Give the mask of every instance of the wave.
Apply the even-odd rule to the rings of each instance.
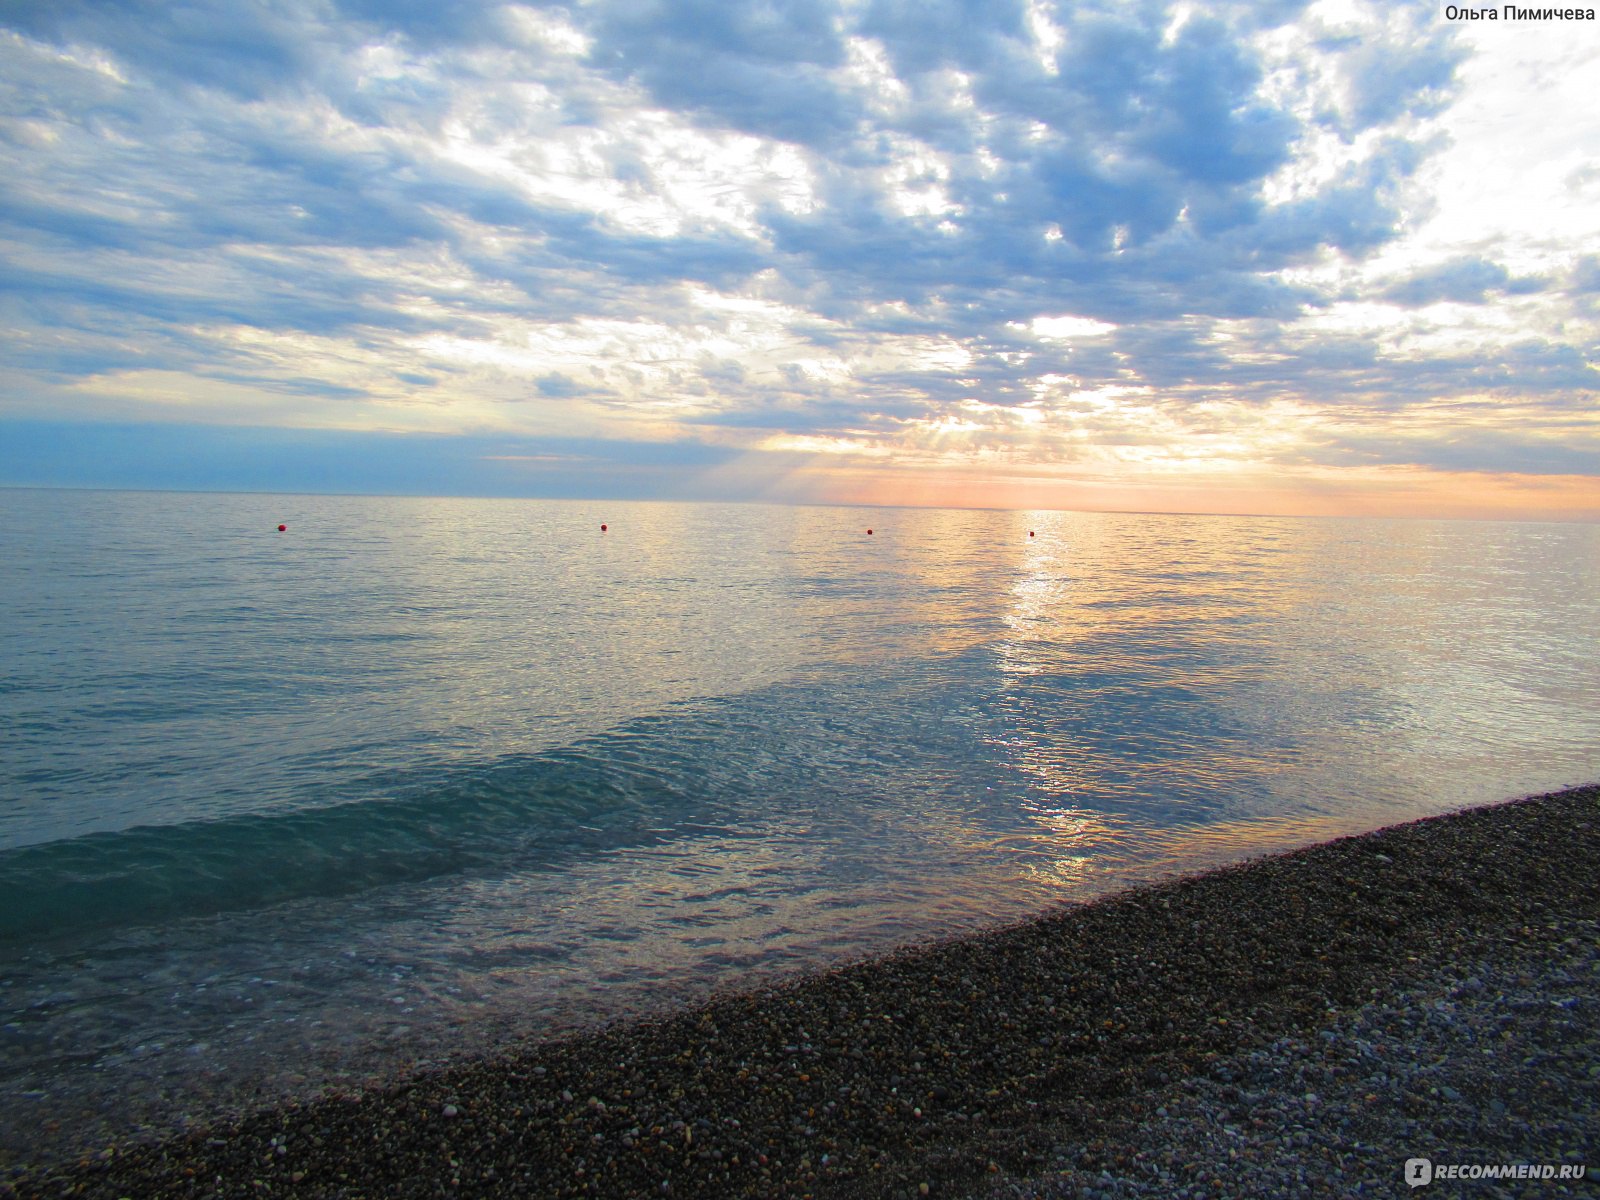
[[[614,851],[663,843],[708,826],[750,831],[776,819],[808,824],[855,843],[911,798],[923,828],[912,836],[981,842],[996,830],[1051,842],[1051,820],[1036,828],[1025,801],[1033,795],[1151,822],[1217,819],[1265,763],[1293,755],[1293,739],[1231,711],[1229,680],[1159,664],[1168,678],[1111,671],[1093,639],[1084,639],[1069,663],[1050,650],[978,647],[947,657],[902,662],[893,671],[841,669],[732,696],[701,698],[557,749],[505,755],[485,762],[442,762],[359,781],[360,793],[337,803],[102,833],[0,851],[0,948],[100,929],[257,909],[302,898],[341,896],[462,873],[555,870]]]
[[[662,836],[658,819],[674,798],[681,803],[694,775],[692,765],[656,746],[647,757],[628,732],[538,755],[511,755],[488,766],[443,766],[384,788],[381,795],[325,807],[97,833],[0,852],[0,945],[75,934],[92,928],[143,924],[259,907],[297,898],[342,895],[500,864],[531,870],[582,854]]]

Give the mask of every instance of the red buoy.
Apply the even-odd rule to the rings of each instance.
[[[604,532],[608,531],[608,525],[603,523],[600,526],[601,531]]]
[[[1034,537],[1035,536],[1035,532],[1031,530],[1030,529],[1029,534],[1030,538]]]
[[[869,536],[873,534],[873,529],[869,528],[865,531]]]
[[[280,524],[276,527],[280,533],[286,531],[287,526],[284,524]]]

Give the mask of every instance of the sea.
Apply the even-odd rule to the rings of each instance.
[[[10,489],[0,496],[0,1160],[15,1163],[186,1126],[240,1105],[368,1087],[394,1073],[654,1012],[904,947],[1002,925],[1129,886],[1421,817],[1600,779],[1600,526],[1581,524]]]

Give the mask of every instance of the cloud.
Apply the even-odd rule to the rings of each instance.
[[[1445,471],[1550,475],[1600,475],[1600,438],[1588,436],[1578,443],[1556,438],[1534,438],[1503,431],[1468,430],[1419,436],[1370,436],[1346,435],[1330,439],[1320,449],[1319,460],[1372,464],[1412,466]]]
[[[170,5],[132,1],[127,3],[55,2],[22,2],[6,6],[5,21],[13,29],[55,44],[91,46],[108,50],[131,72],[166,84],[218,90],[254,100],[316,74],[327,58],[330,30],[308,5],[277,6],[246,1],[232,5]]]
[[[1346,136],[1397,121],[1432,116],[1444,110],[1453,98],[1458,69],[1470,54],[1465,45],[1453,38],[1437,35],[1437,13],[1423,5],[1398,5],[1388,17],[1387,38],[1364,38],[1352,45],[1342,46],[1346,53],[1345,105],[1337,123]]]
[[[1405,422],[1444,399],[1512,402],[1519,412],[1556,415],[1575,437],[1595,389],[1597,223],[1543,238],[1525,219],[1451,234],[1444,171],[1486,149],[1452,118],[1497,57],[1424,6],[1009,2],[598,0],[586,5],[429,3],[69,3],[9,5],[0,20],[0,292],[6,350],[0,416],[316,428],[429,437],[586,438],[652,448],[664,471],[701,469],[672,446],[752,456],[785,442],[885,462],[1187,470],[1199,462],[1356,464],[1383,439],[1351,433],[1353,417],[1396,421],[1398,444],[1443,471],[1590,463],[1569,441],[1520,440],[1470,404],[1458,442],[1427,441]],[[1600,150],[1591,140],[1548,169],[1550,194],[1580,211]]]
[[[587,389],[570,377],[556,371],[533,380],[539,395],[560,398],[581,394]]]
[[[1418,272],[1383,290],[1384,298],[1409,307],[1418,307],[1441,302],[1482,304],[1495,294],[1522,293],[1539,290],[1540,280],[1514,280],[1503,265],[1475,257],[1460,257]]]
[[[670,108],[687,111],[715,125],[788,142],[822,147],[848,137],[859,117],[855,103],[831,80],[829,71],[844,59],[843,47],[836,31],[832,6],[808,0],[768,0],[753,4],[728,4],[715,0],[692,0],[670,4],[652,0],[629,0],[597,9],[590,62],[615,78],[639,83],[655,101]]]

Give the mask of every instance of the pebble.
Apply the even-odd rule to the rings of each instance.
[[[1579,1021],[1520,1019],[1510,1040],[1499,1036],[1505,1012],[1541,995],[1559,972],[1600,968],[1600,919],[1575,915],[1557,923],[1558,930],[1578,937],[1558,945],[1552,938],[1530,939],[1514,948],[1500,947],[1472,964],[1445,964],[1412,983],[1406,1001],[1383,996],[1335,1016],[1337,1036],[1309,1044],[1278,1041],[1249,1055],[1251,1066],[1280,1095],[1311,1072],[1334,1082],[1321,1093],[1318,1123],[1306,1129],[1289,1122],[1282,1104],[1251,1105],[1252,1126],[1242,1145],[1228,1145],[1226,1115],[1238,1107],[1211,1078],[1174,1093],[1142,1119],[1116,1122],[1093,1142],[1095,1155],[1129,1164],[1112,1175],[1068,1166],[1030,1178],[1010,1176],[968,1196],[967,1200],[1058,1200],[1096,1193],[1117,1198],[1173,1196],[1169,1172],[1192,1177],[1228,1170],[1229,1195],[1247,1200],[1291,1194],[1313,1197],[1398,1194],[1405,1160],[1419,1155],[1440,1163],[1584,1162],[1593,1152],[1569,1150],[1573,1143],[1591,1147],[1600,1124],[1600,1090],[1593,1085],[1594,1061],[1600,1057],[1600,985],[1578,999]],[[1454,1023],[1448,1028],[1423,1018],[1429,998],[1465,991],[1476,999],[1456,1006]],[[1583,1185],[1540,1184],[1539,1196],[1578,1195]],[[1469,1097],[1499,1088],[1511,1101],[1490,1097],[1480,1120]],[[1370,1048],[1353,1064],[1337,1047],[1348,1040]],[[1463,990],[1462,968],[1470,967],[1479,986]],[[1158,1164],[1140,1153],[1148,1145],[1164,1148]],[[1428,1096],[1422,1106],[1408,1110],[1406,1097]],[[1511,1195],[1485,1186],[1486,1196]]]

